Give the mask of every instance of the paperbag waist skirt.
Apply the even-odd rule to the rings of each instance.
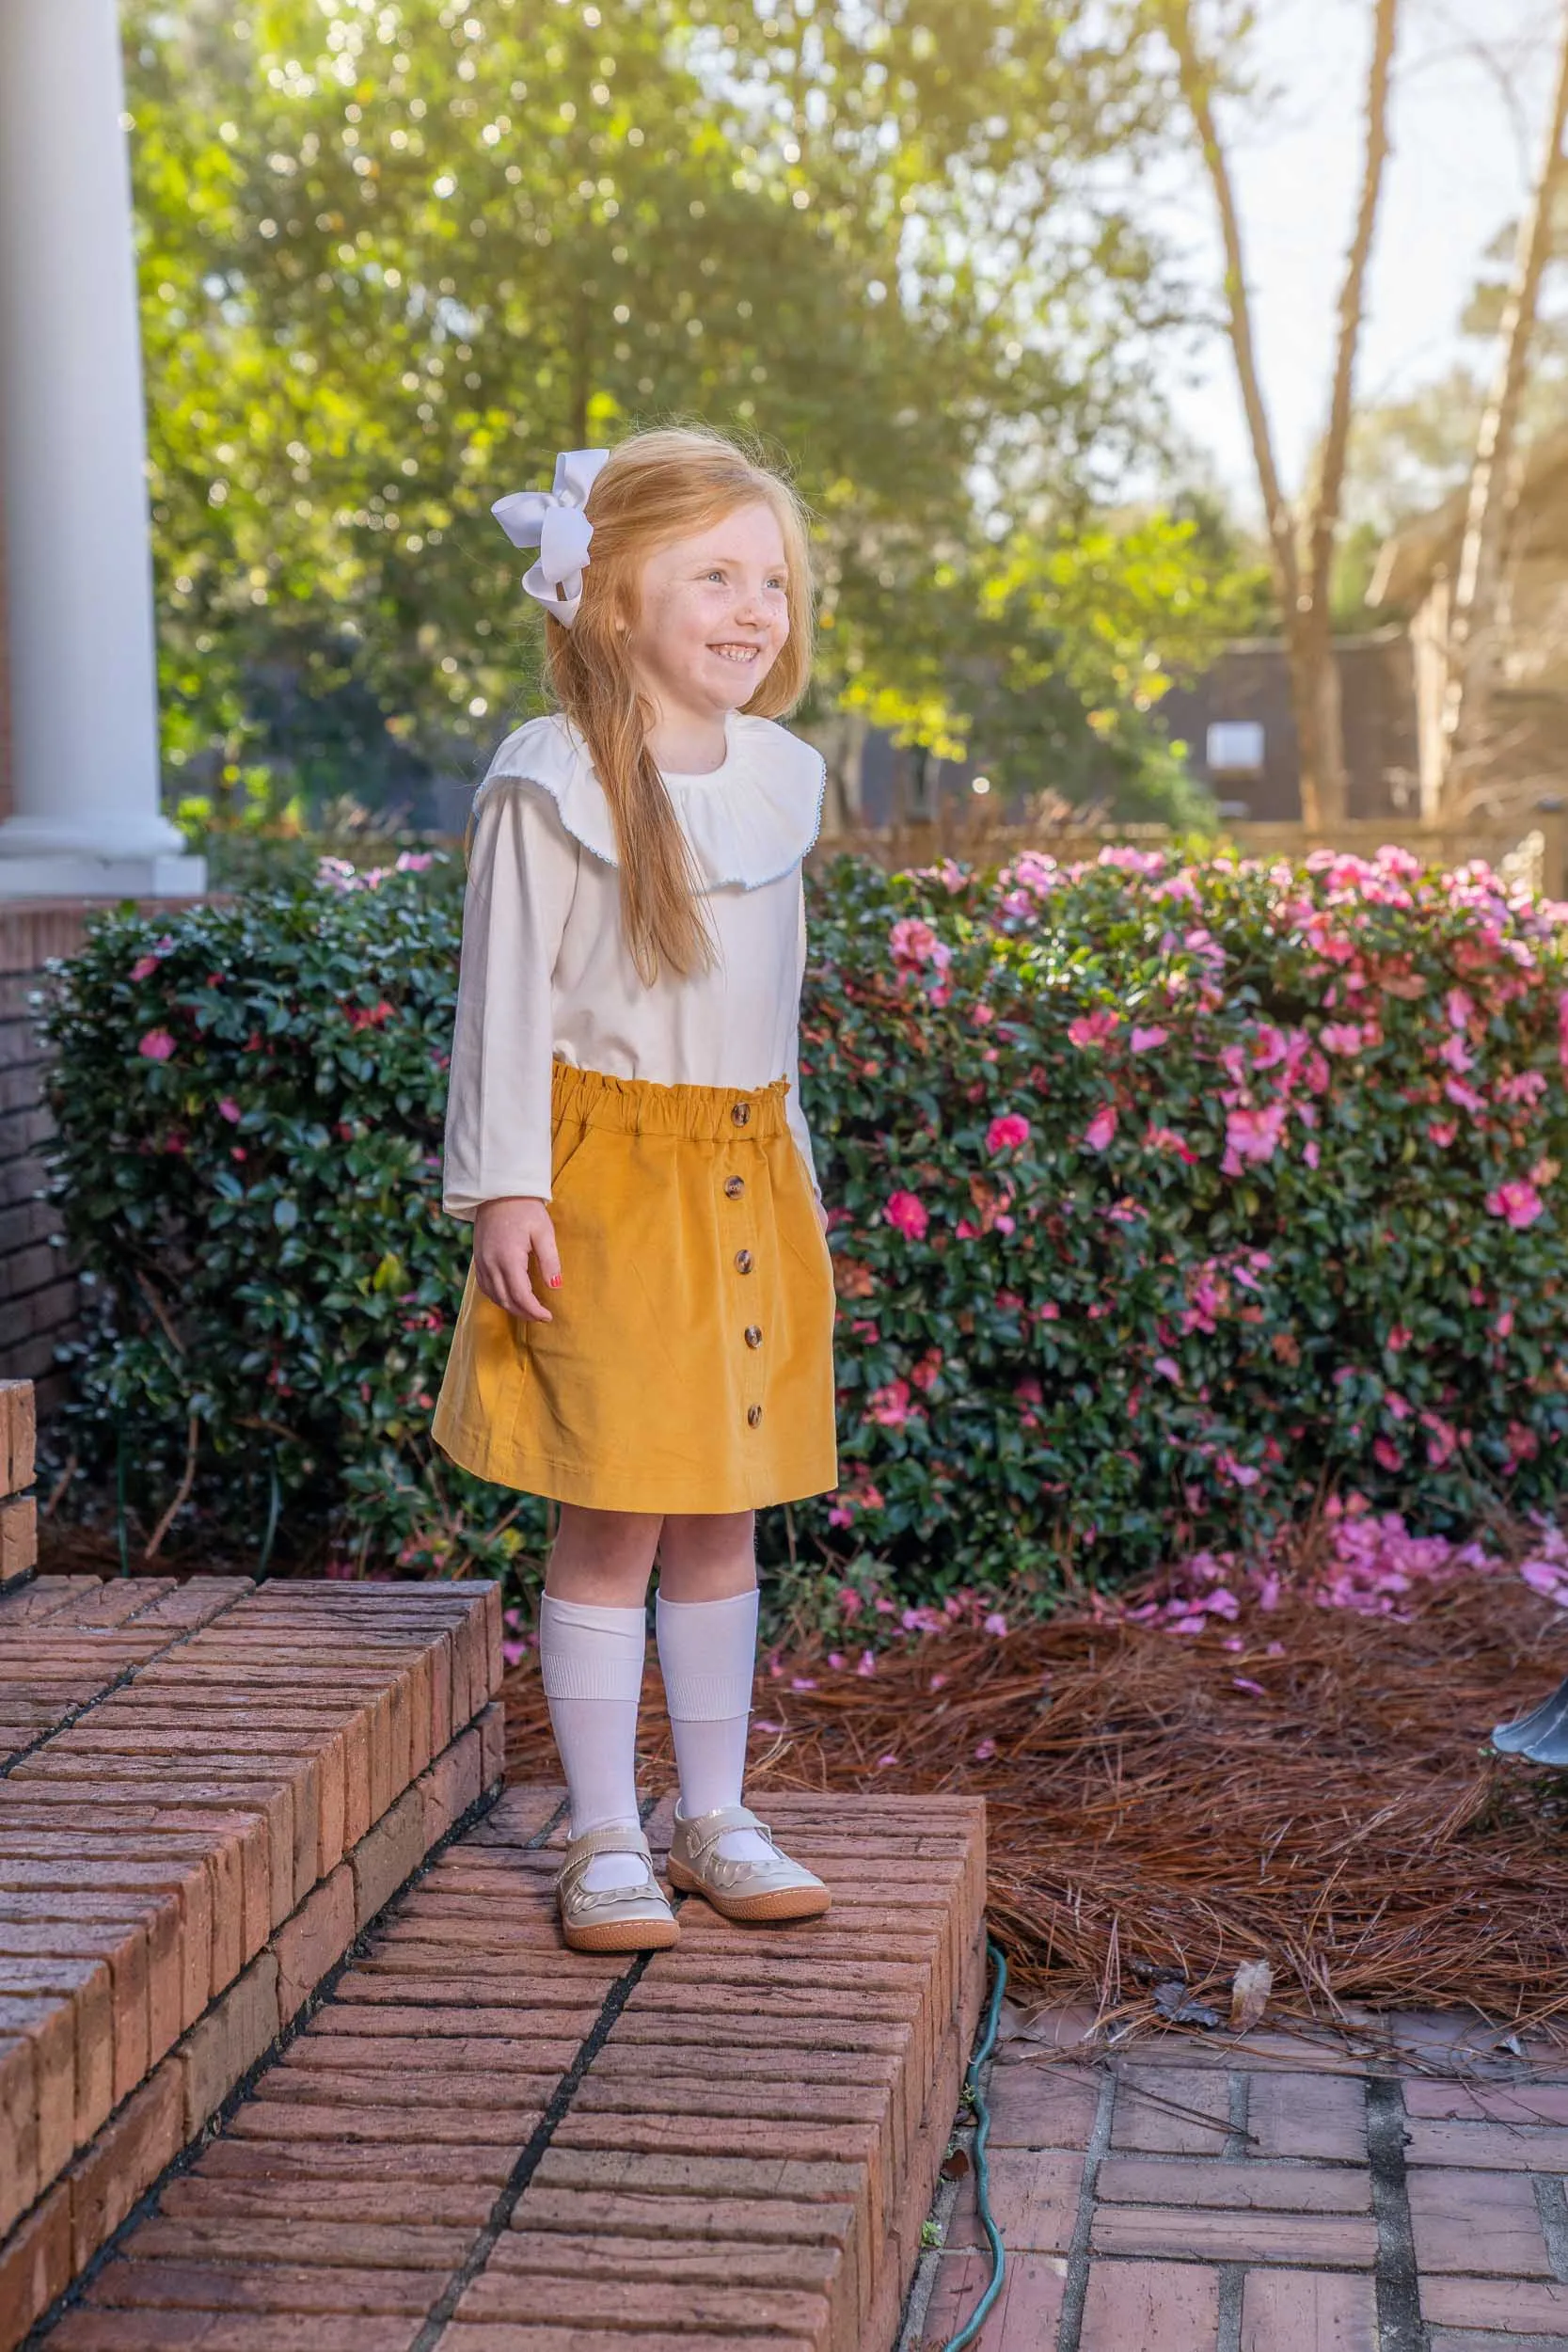
[[[834,1296],[831,1255],[817,1223],[807,1169],[785,1120],[786,1080],[751,1090],[624,1080],[557,1061],[552,1075],[552,1217],[561,1261],[562,1287],[539,1291],[553,1319],[546,1324],[513,1317],[479,1291],[470,1267],[433,1427],[437,1444],[459,1466],[500,1485],[587,1507],[649,1513],[718,1514],[804,1498],[837,1486],[832,1352]]]

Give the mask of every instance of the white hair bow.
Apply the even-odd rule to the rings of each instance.
[[[558,454],[552,490],[514,493],[497,501],[491,510],[516,548],[540,547],[540,557],[524,577],[522,587],[568,628],[575,623],[580,603],[593,528],[583,510],[593,482],[610,456],[606,450],[586,450]]]

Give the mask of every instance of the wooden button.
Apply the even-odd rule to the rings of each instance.
[[[753,1261],[752,1253],[746,1249],[741,1249],[736,1255],[735,1263],[739,1272],[744,1275],[748,1274],[752,1270]]]
[[[744,1190],[744,1180],[737,1175],[733,1175],[724,1182],[723,1190],[725,1195],[733,1200],[740,1197]]]
[[[753,1427],[759,1423],[762,1417],[762,1406],[758,1405],[753,1405],[748,1408],[747,1419],[750,1425]]]
[[[745,1126],[749,1121],[751,1113],[750,1105],[744,1103],[737,1103],[732,1106],[732,1120],[738,1126]]]
[[[759,1347],[762,1343],[763,1334],[761,1328],[753,1325],[746,1328],[744,1335],[746,1344],[752,1349]]]

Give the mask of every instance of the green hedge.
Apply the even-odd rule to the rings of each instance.
[[[945,868],[891,878],[846,860],[816,882],[801,1063],[839,1260],[842,1493],[768,1518],[764,1549],[928,1599],[959,1583],[1046,1589],[1064,1572],[1117,1577],[1206,1545],[1247,1543],[1336,1490],[1444,1533],[1498,1508],[1550,1509],[1568,1482],[1562,1159],[1568,1158],[1568,915],[1473,868],[1441,877],[1389,850],[1373,865],[1322,854],[1303,869],[1112,850],[1088,868],[1027,857],[998,877]],[[545,1516],[435,1459],[426,1433],[465,1262],[467,1233],[438,1214],[438,1154],[460,910],[457,872],[444,866],[197,909],[166,924],[116,914],[58,977],[53,1012],[60,1200],[102,1306],[77,1380],[77,1443],[124,1466],[144,1518],[173,1492],[194,1431],[201,1498],[255,1529],[274,1483],[294,1528],[325,1523],[342,1560],[436,1568],[536,1549]]]

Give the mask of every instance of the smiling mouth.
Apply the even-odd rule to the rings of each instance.
[[[720,659],[740,665],[749,664],[755,661],[760,656],[762,648],[756,645],[735,643],[711,644],[707,649]]]

